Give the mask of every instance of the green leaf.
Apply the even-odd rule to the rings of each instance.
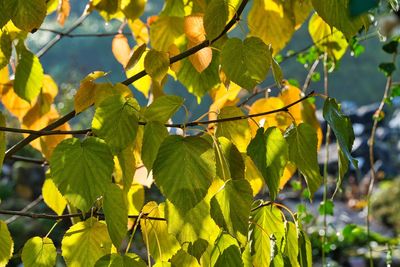
[[[79,222],[69,228],[63,237],[61,247],[63,256],[68,266],[76,267],[81,266],[94,266],[97,260],[103,256],[111,253],[112,242],[111,241],[104,222],[98,221],[94,218],[89,218],[87,221]]]
[[[104,196],[103,203],[103,208],[107,225],[108,232],[113,243],[116,248],[119,249],[123,240],[126,235],[127,231],[128,217],[128,213],[127,200],[122,190],[116,184],[112,184],[108,186],[108,187]]]
[[[150,254],[156,262],[159,261],[168,261],[180,248],[179,244],[175,237],[168,232],[167,227],[167,221],[147,220],[141,220],[140,223],[143,239],[145,244],[148,244],[148,249]],[[165,206],[165,203],[162,203],[158,206],[157,203],[152,201],[146,204],[143,208],[142,212],[147,214],[151,217],[161,218],[165,218],[165,214],[164,210]]]
[[[317,135],[315,129],[305,123],[301,123],[301,124],[297,126],[293,125],[289,128],[285,136],[286,139],[289,146],[289,160],[295,164],[298,168],[305,179],[307,183],[308,188],[312,197],[320,185],[322,181],[322,176],[321,178],[317,157]]]
[[[271,56],[269,48],[262,40],[256,37],[248,37],[243,42],[237,38],[228,39],[222,49],[221,56],[221,65],[223,70],[231,80],[244,88],[251,90],[257,85],[262,82],[265,78],[271,65]]]
[[[161,83],[161,82],[166,75],[168,71],[170,63],[168,53],[154,50],[150,50],[146,55],[144,59],[144,66],[145,70],[153,79],[159,83]]]
[[[42,86],[44,75],[42,66],[38,58],[24,47],[21,44],[18,49],[18,57],[19,59],[15,74],[14,89],[17,95],[26,101],[30,102],[36,98],[40,92]]]
[[[161,144],[168,135],[168,131],[166,127],[160,122],[155,121],[153,122],[149,122],[145,125],[144,129],[144,133],[142,147],[141,156],[143,163],[147,169],[147,170],[151,170],[154,162],[157,156],[158,151]]]
[[[299,253],[298,257],[299,261],[301,267],[311,267],[313,266],[312,257],[312,250],[311,243],[309,239],[306,234],[301,230],[300,229],[298,236],[298,241]]]
[[[188,247],[187,250],[188,253],[193,256],[200,262],[201,258],[206,252],[210,245],[206,240],[199,238],[201,239],[198,239],[194,242],[190,242]]]
[[[352,125],[350,119],[341,112],[339,106],[336,102],[334,98],[327,98],[324,104],[323,111],[323,116],[324,118],[330,126],[335,135],[339,145],[340,149],[356,169],[357,167],[357,161],[352,157],[351,152],[354,140],[355,139]]]
[[[282,70],[279,64],[275,59],[276,58],[272,58],[271,67],[273,74],[274,79],[278,86],[282,87],[283,84],[282,83],[284,78]]]
[[[289,262],[290,262],[290,266],[295,267],[300,267],[298,260],[299,249],[298,242],[298,235],[296,225],[292,222],[287,222],[286,227],[286,237],[284,256],[287,257]]]
[[[131,20],[134,20],[140,17],[143,13],[144,12],[147,0],[120,0],[120,7],[125,16]]]
[[[248,225],[248,220],[253,199],[252,190],[247,180],[242,179],[240,180],[231,180],[227,181],[220,191],[211,199],[211,215],[216,223],[230,234],[238,239],[240,243],[244,245],[247,241]]]
[[[279,191],[280,179],[281,178],[288,159],[288,146],[280,130],[275,127],[269,127],[264,134],[264,128],[259,128],[254,139],[250,143],[247,149],[247,153],[252,159],[263,176],[268,186],[270,194],[272,200],[275,200]]]
[[[216,133],[217,137],[225,137],[233,143],[237,147],[240,152],[245,152],[249,143],[251,139],[251,136],[249,124],[247,120],[238,120],[234,121],[219,122],[217,128]],[[228,106],[221,109],[219,116],[218,114],[218,119],[223,119],[227,118],[244,116],[244,114],[238,107]]]
[[[162,12],[159,14],[162,15],[174,17],[183,17],[185,16],[185,12],[184,8],[185,6],[183,0],[166,0]]]
[[[215,148],[216,152],[216,160],[217,174],[221,179],[226,180],[222,178],[224,175],[222,172],[225,172],[225,175],[228,179],[232,178],[233,179],[243,179],[245,176],[245,166],[243,158],[241,154],[235,145],[231,141],[224,137],[220,137],[218,140],[219,145],[221,154],[220,157],[217,148]],[[222,156],[222,163],[220,158]]]
[[[180,250],[179,250],[177,254],[175,254],[173,258],[171,260],[171,266],[174,267],[179,267],[183,266],[188,267],[200,267],[200,266],[195,257],[192,256],[182,249]]]
[[[322,1],[318,0],[312,0],[312,3],[315,10],[322,19],[332,27],[334,27],[343,32],[347,39],[349,39],[355,35],[363,26],[366,27],[370,24],[369,19],[367,15],[358,16],[353,18],[350,16],[349,3],[350,0],[326,0]]]
[[[332,200],[328,200],[325,202],[323,201],[321,202],[318,210],[320,215],[322,216],[325,215],[329,215],[333,216],[334,214],[334,202],[333,204]]]
[[[10,259],[11,259],[14,249],[14,243],[11,236],[6,223],[4,221],[0,220],[0,245],[1,243],[0,250],[0,266],[6,266]]]
[[[184,39],[183,23],[184,23],[183,17],[161,16],[155,21],[151,24],[150,29],[150,40],[152,48],[156,50],[165,52],[169,51],[171,45],[177,44]]]
[[[203,21],[205,30],[207,35],[207,39],[211,40],[217,37],[223,30],[227,22],[229,13],[228,6],[228,2],[219,0],[212,0],[207,6],[204,17]]]
[[[35,31],[40,27],[46,15],[47,9],[46,0],[32,0],[28,1],[24,0],[7,0],[10,1],[11,9],[9,9],[12,13],[12,21],[15,25],[17,27],[23,30],[28,32]]]
[[[148,121],[158,121],[162,123],[166,123],[178,110],[184,103],[184,99],[178,96],[172,95],[168,95],[166,96],[162,96],[155,99],[149,106],[145,108],[143,114],[144,118]]]
[[[209,143],[200,137],[188,137],[184,138],[180,136],[168,136],[160,146],[156,160],[153,165],[153,173],[156,184],[164,195],[179,209],[186,212],[192,208],[204,198],[210,185],[212,180],[215,178],[216,172],[214,153]]]
[[[216,194],[223,184],[223,180],[214,180],[205,198],[193,208],[186,212],[182,212],[169,201],[167,201],[166,212],[168,221],[174,223],[168,223],[168,232],[174,235],[181,244],[188,242],[194,242],[200,238],[209,242],[207,243],[213,244],[220,232],[220,228],[215,223],[210,214],[210,199]]]
[[[125,67],[125,70],[128,70],[134,67],[139,61],[143,54],[146,50],[147,46],[146,43],[143,43],[143,44],[136,48],[133,53]]]
[[[126,98],[119,95],[108,97],[97,106],[93,121],[92,122],[92,128],[94,133],[101,138],[105,140],[115,154],[116,154],[134,142],[138,128],[138,116],[139,106],[137,102],[134,98]]]
[[[74,206],[86,212],[90,209],[96,199],[104,194],[108,186],[111,186],[111,176],[114,165],[112,155],[108,147],[103,140],[95,137],[89,137],[82,141],[76,138],[70,138],[65,140],[58,144],[53,153],[50,160],[50,167],[53,181],[61,192],[70,202]]]
[[[232,267],[243,267],[243,261],[242,261],[240,248],[237,241],[232,236],[223,233],[216,241],[213,249],[211,255],[211,266],[216,267],[223,267],[227,266]]]
[[[6,144],[6,138],[5,133],[6,132],[2,131],[0,133],[0,169],[3,164],[4,156],[5,158]],[[0,112],[0,126],[2,127],[6,127],[6,120],[2,112]]]
[[[271,261],[271,240],[272,234],[277,240],[281,240],[285,236],[285,232],[283,216],[280,210],[274,206],[268,206],[263,206],[252,211],[250,217],[249,237],[250,247],[250,252],[252,256],[253,266],[258,267],[269,266]]]
[[[206,69],[199,73],[192,64],[189,59],[182,59],[182,64],[177,75],[178,80],[186,87],[188,91],[198,97],[198,101],[202,97],[208,92],[215,87],[220,83],[220,79],[218,74],[219,70],[219,58],[218,54],[214,51],[212,55],[212,59],[209,65]]]
[[[43,238],[39,237],[33,237],[27,241],[23,247],[21,256],[24,266],[29,267],[31,266],[36,267],[50,267],[55,266],[57,254],[56,249],[51,239],[46,237]]]
[[[109,254],[102,257],[95,263],[94,267],[145,267],[147,266],[145,262],[137,255],[132,253],[124,254],[126,255],[121,255],[113,253],[114,254]]]
[[[380,64],[379,65],[379,70],[383,72],[387,78],[388,77],[392,75],[392,74],[396,69],[396,65],[393,63],[382,63]]]
[[[10,60],[12,49],[12,44],[11,39],[8,33],[5,31],[0,30],[0,69],[1,69],[7,66]]]
[[[7,22],[11,19],[12,15],[12,10],[13,1],[7,0],[0,0],[0,29],[4,27],[3,26],[7,24]]]
[[[397,41],[391,41],[382,46],[382,48],[386,53],[391,54],[397,53],[398,46],[399,42]]]
[[[117,155],[118,162],[122,173],[122,182],[124,191],[127,192],[131,187],[132,183],[136,170],[135,149],[134,145],[132,144],[126,148]]]
[[[371,9],[377,7],[379,3],[379,0],[350,0],[349,7],[350,5],[350,15],[354,17],[362,14],[365,13]]]

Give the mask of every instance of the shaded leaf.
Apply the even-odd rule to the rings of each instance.
[[[161,144],[168,135],[169,135],[166,127],[162,123],[155,121],[151,121],[146,124],[144,128],[144,134],[142,146],[142,160],[144,165],[146,166],[147,170],[151,170],[154,162],[157,156],[158,151]]]
[[[168,53],[154,50],[150,50],[146,55],[144,59],[144,67],[146,71],[152,78],[153,79],[159,83],[161,83],[162,80],[166,75],[168,71],[170,62],[169,59]]]
[[[5,31],[0,30],[0,69],[1,69],[7,66],[10,60],[12,49],[12,41],[9,34]]]
[[[41,25],[46,15],[47,6],[45,0],[33,0],[29,1],[21,0],[10,0],[11,9],[7,9],[12,12],[12,21],[15,25],[17,27],[25,31],[30,32],[39,28]]]
[[[174,267],[186,266],[189,267],[200,267],[200,266],[195,257],[192,256],[182,249],[180,250],[179,250],[177,254],[175,254],[171,260],[171,266]]]
[[[228,6],[228,1],[212,0],[207,6],[204,17],[204,25],[205,31],[209,40],[212,40],[218,36],[223,30],[228,20],[229,11]]]
[[[132,253],[128,253],[124,255],[121,255],[113,253],[114,254],[109,254],[102,257],[95,263],[94,267],[145,267],[147,266],[145,262],[137,255]]]
[[[242,261],[240,248],[237,241],[231,236],[227,234],[221,234],[216,241],[213,249],[211,255],[211,266],[216,267],[222,267],[226,266],[235,267],[239,267],[243,266],[243,261]]]

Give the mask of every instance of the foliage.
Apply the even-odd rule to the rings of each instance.
[[[123,0],[119,1],[99,0],[90,1],[82,16],[64,33],[57,36],[54,42],[73,31],[93,12],[98,12],[106,21],[117,20],[121,26],[112,43],[112,52],[127,74],[127,80],[114,84],[108,83],[105,72],[95,70],[82,80],[74,99],[75,110],[61,117],[53,104],[58,91],[57,84],[45,73],[39,59],[52,45],[46,46],[35,56],[26,44],[27,35],[39,28],[47,14],[56,10],[58,22],[63,25],[68,18],[71,6],[68,0],[33,1],[13,0],[0,0],[0,68],[0,87],[4,109],[17,118],[22,128],[5,127],[3,114],[0,119],[1,133],[0,148],[5,151],[6,141],[3,132],[23,133],[26,137],[1,155],[6,159],[21,159],[14,155],[29,144],[43,155],[42,159],[24,159],[43,164],[48,172],[42,191],[44,201],[57,215],[47,214],[38,216],[47,219],[72,219],[73,224],[63,235],[60,250],[67,266],[147,266],[140,256],[129,252],[136,232],[140,232],[147,249],[147,264],[158,266],[313,266],[310,240],[297,215],[282,204],[274,202],[297,170],[307,187],[308,196],[311,200],[324,181],[318,165],[317,154],[322,143],[323,133],[316,116],[316,105],[309,100],[316,93],[307,91],[309,83],[302,90],[286,81],[277,56],[312,12],[308,27],[314,43],[308,55],[298,59],[304,63],[317,62],[324,57],[325,79],[328,67],[333,70],[349,45],[355,50],[356,45],[352,39],[361,29],[370,27],[370,17],[348,0],[257,0],[251,3],[246,0],[166,1],[162,12],[148,18],[145,24],[141,19],[147,1]],[[338,144],[342,179],[350,163],[357,169],[357,163],[351,155],[354,135],[349,118],[343,115],[336,100],[325,95],[324,118],[335,135]],[[163,88],[167,80],[173,78],[200,100],[209,93],[213,100],[208,113],[196,120],[173,123],[176,112],[182,109],[189,113],[181,96],[165,95]],[[49,236],[57,222],[45,237],[36,236],[26,241],[20,257],[26,266],[51,266],[55,264],[56,248]],[[0,266],[5,266],[12,256],[14,244],[6,223],[0,220]],[[279,90],[278,95],[262,98],[247,106],[249,100],[257,94],[270,71]],[[72,130],[68,122],[76,116],[94,109],[91,129]],[[160,203],[144,201],[143,188],[151,177],[164,198]],[[230,33],[238,24],[247,5],[251,5],[245,37],[239,38]],[[129,87],[131,84],[149,100],[147,105],[141,106]],[[379,66],[389,78],[396,69],[392,61]],[[131,32],[137,45],[132,48],[122,31],[126,26]],[[386,52],[396,55],[398,38],[384,48]],[[268,187],[270,199],[254,200],[264,187]],[[149,175],[144,179],[135,179],[135,173],[144,168]],[[248,93],[248,98],[239,104],[241,93]],[[325,209],[329,201],[323,205],[322,215],[333,214]],[[320,79],[313,69],[309,79]],[[362,15],[353,18],[354,9]]]

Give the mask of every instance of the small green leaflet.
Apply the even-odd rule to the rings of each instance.
[[[228,6],[228,2],[224,0],[225,1],[217,0],[212,0],[207,6],[204,17],[204,26],[207,36],[207,40],[212,40],[220,34],[223,30],[227,22],[229,13]]]
[[[305,179],[312,198],[315,192],[316,192],[322,181],[322,176],[321,178],[317,157],[317,135],[315,129],[309,125],[305,123],[301,123],[299,126],[293,125],[286,131],[285,137],[289,146],[289,161],[293,162],[298,168]]]
[[[14,85],[14,89],[17,95],[26,101],[31,102],[37,97],[41,90],[44,76],[42,66],[38,58],[24,47],[23,45],[18,45],[17,49],[19,61],[16,69]]]
[[[241,244],[245,245],[247,241],[248,225],[248,220],[253,199],[252,190],[248,181],[243,179],[239,180],[228,180],[223,187],[211,200],[211,215],[216,223],[230,234],[238,239]]]
[[[63,141],[57,145],[51,157],[50,162],[51,177],[63,196],[74,206],[85,212],[89,210],[94,203],[96,199],[104,194],[106,190],[111,184],[111,176],[114,166],[113,157],[106,143],[101,139],[94,137],[89,137],[82,141],[76,138],[70,138]]]
[[[105,140],[115,154],[117,154],[129,145],[134,142],[138,128],[138,116],[139,106],[136,100],[130,97],[126,98],[120,95],[115,95],[106,98],[97,106],[93,121],[92,122],[92,128],[94,133],[101,138]]]
[[[166,123],[178,110],[184,103],[184,99],[178,96],[170,95],[162,96],[157,98],[147,107],[142,111],[144,118],[148,121],[158,121],[162,123]]]
[[[280,178],[281,178],[288,159],[288,146],[280,130],[275,127],[269,127],[264,134],[264,128],[259,128],[254,139],[250,143],[247,149],[247,153],[252,159],[263,176],[264,179],[268,186],[271,198],[271,200],[275,200],[279,191]]]
[[[150,50],[146,55],[144,60],[144,64],[145,70],[153,79],[159,83],[161,83],[161,82],[166,75],[168,71],[170,63],[168,53],[154,50]]]
[[[164,195],[181,211],[188,211],[203,199],[207,193],[207,191],[216,175],[215,159],[213,149],[207,141],[199,137],[188,137],[184,138],[180,136],[168,136],[160,146],[157,157],[153,165],[153,173],[156,184]]]
[[[227,41],[226,42],[222,49],[221,56],[221,65],[223,70],[232,81],[246,89],[251,90],[257,85],[262,82],[265,78],[271,65],[272,56],[268,46],[260,39],[256,37],[248,37],[243,42],[238,38],[232,38]]]
[[[353,130],[350,119],[341,112],[339,106],[336,102],[334,98],[327,98],[324,104],[323,111],[323,116],[324,118],[330,126],[336,137],[341,150],[349,161],[350,161],[355,168],[357,168],[357,161],[352,157],[351,152],[353,143],[355,138]]]
[[[57,252],[52,240],[46,237],[43,238],[39,237],[33,237],[26,242],[22,250],[21,258],[24,266],[29,267],[33,267],[38,266],[42,267],[49,266],[47,267],[55,266],[56,262]]]
[[[241,258],[241,252],[237,240],[228,234],[222,233],[218,238],[215,243],[214,247],[211,253],[211,266],[216,267],[223,267],[227,266],[232,267],[243,267],[243,262]]]
[[[142,145],[141,156],[143,163],[147,170],[151,170],[154,162],[157,156],[158,151],[161,144],[168,135],[168,131],[166,127],[162,123],[155,121],[151,121],[146,124],[144,128],[144,133]]]
[[[137,255],[132,253],[128,253],[122,256],[122,255],[117,254],[113,253],[114,254],[109,254],[102,257],[98,260],[94,266],[95,267],[145,267],[148,265]]]
[[[104,196],[103,203],[103,208],[108,231],[111,239],[115,247],[119,249],[121,245],[123,239],[126,235],[127,231],[128,217],[128,212],[127,201],[126,197],[121,189],[115,184],[108,185],[108,187]]]

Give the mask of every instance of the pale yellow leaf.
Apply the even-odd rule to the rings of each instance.
[[[212,120],[217,119],[217,115],[219,112],[219,110],[226,106],[233,106],[237,104],[239,100],[238,95],[241,89],[241,87],[232,82],[231,81],[228,88],[223,84],[221,84],[217,87],[213,89],[210,91],[210,95],[213,101],[214,102],[210,105],[209,112],[209,119]]]
[[[64,26],[66,20],[69,16],[71,9],[70,3],[69,0],[59,0],[59,3],[57,9],[57,15],[58,13],[57,19],[58,23],[62,26]]]
[[[139,215],[140,212],[144,204],[144,189],[142,185],[134,183],[135,184],[132,184],[127,194],[128,206],[128,214],[131,215]],[[129,219],[128,222],[128,228],[131,229],[135,222],[135,219]]]
[[[205,40],[206,39],[204,26],[203,25],[203,14],[197,14],[193,15],[187,16],[184,19],[184,32],[187,37],[192,44],[197,44]]]
[[[282,176],[280,179],[280,183],[279,188],[282,189],[293,176],[295,173],[297,169],[297,168],[292,162],[288,162],[285,168]]]
[[[212,60],[212,51],[211,47],[206,47],[193,54],[188,58],[196,70],[200,73],[204,71],[210,64]],[[189,40],[189,44],[188,49],[200,43],[192,43]]]
[[[62,215],[65,208],[66,208],[67,202],[63,196],[61,194],[51,178],[50,175],[49,170],[46,174],[46,178],[42,187],[42,193],[43,199],[47,206],[51,208],[57,215]]]
[[[136,41],[137,45],[146,44],[149,42],[149,31],[145,23],[144,23],[139,19],[135,19],[134,21],[130,20],[128,20],[128,24],[131,30]]]
[[[125,67],[128,62],[130,58],[131,53],[131,49],[129,45],[128,40],[123,34],[118,34],[113,38],[112,45],[112,50],[113,54],[117,61]]]

